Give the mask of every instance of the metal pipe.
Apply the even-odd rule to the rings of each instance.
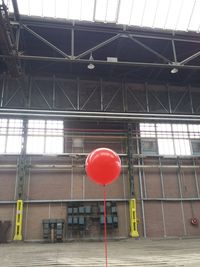
[[[182,183],[181,179],[180,166],[179,159],[177,159],[177,172],[178,186],[181,199],[183,197],[182,190]]]
[[[140,192],[141,202],[142,214],[143,224],[143,228],[144,238],[148,237],[147,236],[146,231],[146,223],[145,214],[144,203],[143,199],[144,201],[143,194],[143,190],[142,179],[142,175],[140,169],[139,172],[139,176]]]
[[[47,203],[47,204],[52,203],[60,203],[77,202],[102,202],[105,200],[101,199],[59,199],[57,200],[24,200],[24,203],[28,204],[32,204]],[[17,201],[15,200],[11,200],[9,201],[0,201],[0,205],[15,204],[16,204]],[[127,202],[130,200],[128,199],[117,199],[119,198],[112,199],[108,198],[107,201],[122,202]]]
[[[13,200],[3,201],[1,199],[0,204],[4,204],[2,205],[7,204],[5,205],[10,204],[16,204],[17,202],[17,200]],[[13,212],[12,219],[13,217],[12,221],[14,221],[15,213],[15,208],[13,208]]]
[[[198,65],[184,65],[179,63],[169,64],[149,62],[135,62],[121,61],[117,61],[95,60],[94,58],[93,62],[94,64],[113,65],[139,67],[163,68],[170,69],[173,67],[179,69],[190,69],[199,70],[200,66]],[[66,63],[76,63],[89,64],[90,60],[89,59],[85,59],[75,58],[73,59],[69,57],[70,56],[64,58],[58,57],[37,56],[23,55],[17,55],[16,57],[8,55],[2,55],[1,53],[0,58],[15,58],[23,60],[36,61],[48,61]]]
[[[194,165],[196,166],[190,165],[179,165],[181,166],[173,165],[161,165],[163,166],[157,165],[141,165],[143,166],[139,165],[141,166],[137,165],[134,165],[134,168],[159,168],[157,169],[166,168],[172,168],[179,169],[177,168],[185,169],[192,168],[190,169],[196,168],[196,169],[200,168],[200,165]]]
[[[4,74],[3,76],[2,90],[1,93],[0,106],[2,109],[4,102],[4,96],[6,84],[5,85],[6,81],[6,78]]]
[[[14,11],[14,16],[16,21],[20,21],[20,15],[18,5],[17,0],[12,0],[12,3]]]
[[[196,164],[194,158],[192,159],[193,161],[194,172],[195,178],[195,182],[197,194],[198,197],[200,197],[199,186],[198,180],[198,176],[196,170]]]
[[[98,201],[103,202],[103,199],[59,199],[57,200],[25,200],[24,203],[55,203],[80,202],[96,202]],[[200,201],[200,198],[141,198],[142,201],[177,201]],[[114,198],[116,199],[106,199],[109,201],[123,202],[127,202],[130,200],[126,198],[124,199]],[[11,200],[7,201],[0,201],[0,204],[15,204],[16,202],[16,200]]]
[[[17,29],[16,33],[16,37],[15,44],[17,52],[17,54],[19,50],[20,38],[20,29],[21,28]]]
[[[134,157],[139,158],[152,158],[154,159],[160,157],[163,159],[174,160],[178,157],[184,159],[198,158],[197,157],[197,155],[173,155],[175,156],[169,155],[170,156],[164,155],[162,156],[158,154],[153,155],[151,154],[133,154]],[[141,139],[143,138],[138,138]]]
[[[161,187],[162,197],[165,197],[164,182],[164,180],[162,170],[161,160],[159,156],[159,165],[160,169],[159,167],[160,171],[160,175]]]
[[[27,154],[30,156],[35,157],[33,156],[48,157],[52,157],[63,156],[67,156],[71,157],[82,156],[84,157],[88,156],[89,153],[84,153],[72,152],[74,153],[69,153],[53,154]],[[5,154],[1,154],[0,157],[7,156],[5,157],[12,156],[19,156],[19,154],[11,154],[7,153]],[[9,166],[13,167],[11,166],[16,166],[16,164],[3,164],[1,165],[0,163],[0,166],[4,166],[9,167]],[[123,154],[119,153],[118,155],[121,157],[126,157],[127,155],[128,154]]]
[[[74,58],[74,28],[72,28],[71,31],[71,56],[73,60]]]
[[[186,226],[185,217],[183,205],[183,204],[182,200],[180,203],[181,207],[181,210],[183,223],[184,235],[186,236],[187,235],[187,231]]]
[[[74,165],[56,164],[44,164],[46,165],[40,164],[32,164],[28,167],[33,170],[37,169],[42,170],[40,169],[45,169],[64,170],[69,168],[70,169],[73,167],[79,168],[83,168],[84,166],[84,164],[80,165],[81,164],[74,166]],[[133,165],[134,168],[142,169],[145,168],[156,168],[160,169],[164,168],[171,169],[179,169],[177,168],[186,169],[199,169],[200,167],[200,165],[194,165],[196,166],[190,165],[180,165],[179,167],[176,165],[161,165],[163,166],[157,165]],[[5,169],[7,170],[16,169],[17,165],[18,164],[12,164],[14,165],[8,164],[9,165],[4,164],[6,165],[0,165],[0,169]],[[123,164],[122,167],[123,168],[127,168],[128,166],[127,164]],[[42,155],[37,155],[40,156]],[[47,154],[46,156],[48,156]]]
[[[144,198],[141,200],[148,201],[200,201],[200,200],[199,196],[198,198]]]
[[[0,111],[0,115],[11,116],[15,116],[19,117],[23,116],[38,117],[67,118],[73,118],[106,119],[113,119],[124,120],[147,121],[166,121],[189,122],[199,122],[200,120],[200,115],[196,115],[168,114],[164,114],[142,113],[121,113],[115,112],[117,113],[109,112],[95,112],[73,111],[69,111],[47,110],[38,110],[32,109],[34,110],[20,109],[7,109],[1,108]]]
[[[70,183],[70,194],[71,200],[73,197],[73,192],[74,180],[73,171],[73,167],[71,168]],[[73,165],[73,159],[72,157],[71,161],[72,167]],[[73,145],[72,147],[72,153],[73,151]]]
[[[164,237],[168,236],[166,234],[166,228],[165,217],[164,210],[163,201],[161,201],[161,207],[162,215],[163,223],[163,227]]]
[[[179,64],[183,64],[187,63],[192,60],[199,56],[200,55],[200,51],[198,51],[198,52],[185,59],[180,62],[179,63]]]
[[[146,227],[145,212],[144,207],[143,194],[143,190],[142,177],[141,170],[140,167],[138,171],[139,173],[139,180],[140,194],[141,204],[142,214],[143,230],[144,238],[146,238],[147,237],[146,232]],[[136,141],[136,145],[137,153],[141,152],[140,151],[139,146],[139,139],[137,138]],[[137,161],[138,161],[138,165],[140,165],[140,160],[142,159],[138,158]],[[139,137],[138,136],[138,132],[136,132],[136,137]]]
[[[174,62],[177,63],[177,57],[175,43],[173,39],[172,40],[172,47],[174,59]]]

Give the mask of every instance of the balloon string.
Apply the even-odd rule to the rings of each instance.
[[[104,184],[104,241],[105,255],[106,263],[106,267],[108,266],[108,262],[107,249],[107,229],[106,216],[107,218],[106,211],[106,188]]]

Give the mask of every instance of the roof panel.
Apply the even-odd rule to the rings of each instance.
[[[144,14],[142,22],[142,26],[153,27],[155,17],[157,12],[158,4],[158,0],[151,0],[151,2],[149,1],[146,2],[146,6],[144,12]]]
[[[172,1],[170,2],[170,6],[166,22],[164,26],[165,29],[171,29],[175,30],[176,28],[176,27],[179,17],[180,12],[182,8],[183,0],[175,0],[177,1]]]
[[[95,16],[95,20],[98,21],[102,21],[102,22],[106,21],[107,5],[108,0],[97,0],[96,3]]]
[[[142,22],[145,9],[146,3],[148,1],[144,0],[135,0],[133,4],[133,7],[131,16],[130,25],[133,25],[142,26]]]
[[[119,2],[119,0],[108,0],[107,7],[106,17],[106,21],[111,22],[116,22],[117,10]]]
[[[164,28],[165,26],[165,25],[167,18],[170,6],[170,4],[171,0],[166,0],[164,1],[158,1],[158,4],[155,17],[153,27],[158,28]]]
[[[92,21],[93,21],[93,17],[94,5],[94,0],[84,0],[84,4],[82,4],[81,16],[81,20]]]
[[[194,31],[198,31],[200,24],[200,1],[198,0],[196,0],[195,3],[195,5],[193,9],[192,16],[191,16],[188,28],[188,30]]]
[[[32,1],[30,0],[29,3],[29,15],[36,16],[43,16],[43,10],[42,1],[40,0],[36,1]],[[21,10],[18,11],[21,13]]]
[[[82,4],[82,0],[68,0],[69,2],[69,19],[80,20],[81,18],[81,12]]]
[[[55,0],[43,0],[43,16],[46,17],[55,17],[55,13],[56,9]]]
[[[200,0],[120,0],[53,0],[17,0],[18,2],[20,15],[21,14],[45,17],[62,18],[73,20],[97,21],[107,23],[115,22],[119,24],[146,27],[151,27],[160,29],[175,30],[194,31],[198,32],[200,27]],[[10,0],[5,1],[9,6],[12,13],[12,1]]]
[[[56,18],[65,18],[65,19],[69,17],[68,15],[69,7],[69,2],[65,0],[60,0],[58,1],[60,2],[56,1],[55,14]]]
[[[124,0],[120,2],[119,13],[118,20],[116,21],[120,24],[129,24],[131,13],[132,8],[133,0]]]
[[[184,31],[187,31],[190,19],[194,8],[195,0],[187,1],[185,0],[183,3],[182,10],[181,10],[178,22],[176,28]]]
[[[17,1],[18,3],[19,10],[21,14],[25,14],[29,15],[29,1],[19,0]],[[10,11],[12,12],[11,9]]]

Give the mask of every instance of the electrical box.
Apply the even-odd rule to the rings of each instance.
[[[104,205],[102,201],[100,202],[88,202],[87,203],[79,202],[69,203],[69,206],[67,208],[67,234],[68,238],[73,239],[88,238],[102,238],[103,234],[104,224]],[[113,236],[118,229],[118,220],[117,207],[116,202],[112,201],[106,201],[106,214],[107,212],[106,220],[108,232],[108,235]]]
[[[46,219],[44,220],[43,221],[43,236],[44,240],[48,241],[49,242],[53,242],[51,243],[63,241],[64,227],[64,220],[62,219]]]

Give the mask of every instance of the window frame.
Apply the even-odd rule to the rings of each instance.
[[[141,142],[141,143],[146,140],[147,141],[152,138],[152,134],[150,131],[151,128],[156,130],[153,130],[153,134],[155,133],[156,137],[152,139],[155,139],[156,140],[158,151],[157,155],[162,156],[174,157],[185,156],[191,156],[200,154],[200,151],[194,153],[192,145],[195,139],[195,142],[200,143],[200,124],[173,123],[139,123],[140,138]],[[162,154],[163,148],[161,148],[162,138],[163,140],[167,139],[172,141],[170,141],[173,145],[173,152],[172,149],[168,152]],[[162,124],[164,130],[164,126],[169,127],[169,124],[171,128],[171,132],[170,130],[166,132],[166,131],[162,130]],[[141,153],[151,156],[152,155],[151,151],[150,153],[146,153],[141,146]],[[145,124],[146,124],[147,131],[146,132],[144,131],[145,127]],[[148,130],[148,126],[150,125],[149,132]],[[196,129],[197,131],[193,130]],[[163,132],[163,137],[162,135]]]
[[[27,134],[26,153],[31,155],[34,154],[63,154],[64,152],[64,121],[62,120],[44,120],[42,119],[38,120],[34,119],[30,119],[29,121],[28,119]],[[51,152],[49,148],[48,150],[49,147],[47,147],[47,140],[48,138],[52,138],[52,140],[55,138],[62,138],[61,143],[60,149],[62,146],[62,148],[60,151],[56,150]],[[30,147],[30,151],[29,148],[29,142],[31,142],[31,137],[33,140],[34,136],[36,140],[40,137],[44,139],[41,141],[42,148],[43,146],[42,151],[33,151]],[[50,128],[46,127],[48,126],[48,122],[53,122],[62,123],[62,128],[56,128],[54,127]],[[39,128],[33,127],[34,126],[34,122],[44,122],[44,127]],[[48,134],[48,130],[49,132],[53,131],[57,132],[55,136],[55,134],[50,136]],[[38,130],[39,129],[40,130],[41,128],[41,132],[44,134],[37,134],[37,131],[34,134],[34,130]],[[32,128],[29,128],[29,123],[33,123],[33,125]],[[60,133],[58,132],[63,131]],[[29,132],[30,130],[30,134]]]

